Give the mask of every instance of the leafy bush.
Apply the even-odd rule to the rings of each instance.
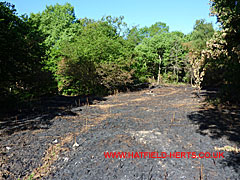
[[[132,74],[133,74],[133,70],[129,71],[125,70],[119,65],[112,62],[107,62],[109,63],[101,63],[97,69],[97,71],[98,77],[101,83],[108,91],[112,92],[117,89],[123,90],[129,85],[133,83]]]
[[[73,59],[68,59],[64,58],[59,62],[58,67],[58,71],[56,72],[59,92],[66,95],[85,95],[97,93],[96,91],[97,83],[97,79],[96,72],[94,64],[90,61],[88,61],[80,59],[77,61],[71,60]]]

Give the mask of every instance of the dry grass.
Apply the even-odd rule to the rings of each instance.
[[[223,146],[225,147],[215,147],[213,148],[217,151],[224,151],[231,152],[240,153],[240,148],[228,146]]]
[[[144,122],[147,121],[142,118],[132,117],[131,117],[125,117],[131,119],[132,119],[139,122]]]
[[[105,114],[101,116],[90,120],[89,122],[87,118],[86,119],[86,123],[82,129],[78,132],[72,133],[67,134],[64,138],[61,138],[60,143],[55,144],[50,146],[45,153],[45,155],[42,160],[43,164],[39,167],[33,170],[33,172],[29,175],[28,175],[23,178],[24,180],[33,179],[40,179],[48,175],[54,170],[53,164],[57,159],[58,161],[59,156],[62,152],[66,152],[70,150],[69,149],[64,147],[63,148],[64,144],[71,143],[75,139],[76,141],[76,136],[82,133],[86,133],[91,127],[95,126],[112,115],[108,114]]]
[[[189,103],[185,102],[187,103],[184,103],[174,104],[170,106],[172,107],[178,108],[183,107],[189,107],[187,106],[194,107],[200,107],[200,106],[204,104],[202,103]]]
[[[172,90],[172,91],[166,94],[156,95],[156,97],[167,96],[178,93],[179,92],[181,91],[179,90]]]
[[[108,109],[114,107],[123,106],[127,104],[128,103],[122,103],[118,104],[101,104],[95,105],[91,105],[91,107],[98,107],[102,109]]]
[[[52,165],[58,158],[60,154],[60,153],[65,152],[70,150],[68,148],[64,148],[63,145],[72,141],[74,136],[71,132],[71,134],[69,134],[64,138],[62,138],[61,142],[57,144],[53,145],[50,146],[47,150],[45,154],[46,154],[44,158],[42,159],[43,165],[37,168],[29,175],[23,178],[24,179],[41,179],[41,177],[47,176],[54,168]]]
[[[152,96],[146,96],[148,97],[144,96],[146,97],[142,97],[129,100],[128,103],[111,104],[103,104],[91,105],[91,107],[97,107],[103,109],[109,109],[115,107],[123,106],[127,106],[131,103],[138,102],[147,102],[151,100],[152,100]],[[164,94],[158,94],[154,96],[156,97],[167,96],[178,93],[181,90],[175,90],[174,88],[170,88],[166,90],[158,89],[160,90],[156,90],[156,93],[160,92],[164,92]],[[145,92],[141,92],[141,94],[137,94],[139,95],[137,96],[145,94],[145,93],[149,91],[143,91]],[[114,102],[117,102],[115,99]],[[129,94],[126,95],[129,96]],[[169,93],[166,93],[167,92]]]

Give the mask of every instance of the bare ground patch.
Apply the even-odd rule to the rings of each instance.
[[[123,93],[108,97],[103,101],[87,106],[72,108],[56,113],[52,119],[46,119],[49,124],[44,124],[44,119],[39,119],[41,126],[37,129],[28,129],[0,137],[0,179],[78,179],[174,179],[240,179],[239,164],[239,109],[228,109],[221,107],[210,107],[202,103],[202,98],[194,97],[194,90],[187,86],[176,87],[163,87],[152,89],[152,93],[147,90],[137,92]],[[225,159],[148,159],[118,159],[108,159],[104,158],[104,152],[204,152],[225,151]],[[31,118],[28,122],[35,122]]]

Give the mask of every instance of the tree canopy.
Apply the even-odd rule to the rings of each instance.
[[[0,4],[0,22],[1,26],[0,31],[0,86],[1,98],[3,101],[4,97],[15,97],[19,99],[27,97],[28,98],[33,96],[37,94],[42,94],[45,88],[48,89],[47,87],[49,82],[47,79],[49,79],[47,73],[42,71],[42,66],[41,62],[44,55],[45,47],[41,43],[43,42],[44,38],[40,32],[34,27],[31,21],[27,17],[23,16],[17,16],[14,6],[8,3],[2,2]],[[40,79],[39,76],[40,74],[42,74]]]

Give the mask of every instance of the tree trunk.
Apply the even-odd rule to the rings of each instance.
[[[160,54],[159,57],[159,61],[160,59],[158,71],[158,76],[157,85],[161,84],[160,83],[160,79],[161,67],[161,62],[162,60]]]
[[[176,73],[177,77],[177,84],[179,80],[178,71],[178,69]]]
[[[193,71],[191,67],[191,75],[190,73],[191,81],[190,79],[191,83],[191,86],[193,86]]]
[[[176,73],[175,64],[173,67],[174,80],[174,82],[176,82],[175,79]]]

